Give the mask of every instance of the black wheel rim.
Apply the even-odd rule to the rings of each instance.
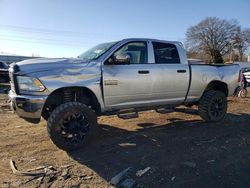
[[[211,104],[211,109],[210,111],[213,117],[217,118],[224,114],[224,107],[225,107],[224,103],[223,98],[219,97],[215,97],[217,98],[212,99]]]
[[[80,143],[84,141],[84,139],[88,133],[89,129],[89,122],[87,118],[81,113],[73,113],[64,117],[62,122],[61,131],[61,135],[67,142],[75,144]]]

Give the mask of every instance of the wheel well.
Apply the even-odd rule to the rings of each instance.
[[[99,103],[94,93],[89,89],[85,87],[64,87],[66,88],[61,88],[54,91],[49,95],[44,105],[42,115],[44,119],[48,119],[49,116],[52,111],[58,106],[64,103],[68,102],[72,102],[74,101],[83,103],[91,107],[96,113],[96,114],[100,114],[101,110],[100,104]]]
[[[204,93],[209,90],[215,90],[220,91],[224,93],[227,98],[228,94],[228,88],[226,83],[219,81],[213,81],[211,82],[210,82],[203,93]]]

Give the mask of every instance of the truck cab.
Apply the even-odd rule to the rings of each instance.
[[[167,103],[170,104],[179,104],[184,102],[188,89],[190,76],[189,67],[186,59],[186,55],[181,44],[178,42],[170,42],[151,40],[136,40],[131,39],[123,42],[117,50],[107,55],[102,66],[103,78],[103,87],[105,107],[113,109],[122,108],[128,108],[141,106],[160,105]]]

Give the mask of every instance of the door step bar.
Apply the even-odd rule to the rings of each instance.
[[[158,108],[154,110],[158,113],[164,114],[169,113],[174,111],[175,110],[171,107],[161,107],[163,108]]]
[[[151,108],[147,108],[143,109],[129,109],[118,111],[116,115],[120,118],[123,119],[127,119],[138,118],[139,116],[138,111],[152,110],[152,108],[150,109]],[[154,110],[158,113],[164,114],[169,113],[175,111],[173,106],[164,106],[166,107],[162,107],[154,108]]]
[[[118,112],[117,115],[119,118],[123,119],[127,119],[138,118],[139,116],[137,111],[134,111],[134,109],[129,109],[131,110],[123,110]]]

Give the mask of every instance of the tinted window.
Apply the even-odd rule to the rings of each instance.
[[[113,56],[122,55],[128,55],[130,56],[130,60],[131,64],[142,64],[147,63],[147,46],[146,42],[131,42],[126,44],[113,54],[115,55]]]
[[[162,64],[176,64],[180,63],[180,60],[178,52],[176,46],[172,44],[162,43],[157,42],[153,42],[154,51],[155,59],[155,63]]]

